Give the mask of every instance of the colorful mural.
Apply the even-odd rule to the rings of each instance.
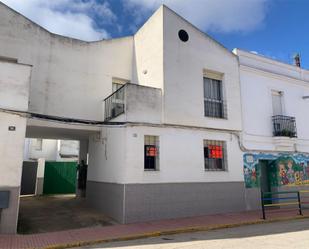
[[[259,160],[267,160],[270,162],[267,166],[268,171],[268,175],[270,178],[270,185],[273,187],[288,186],[309,185],[309,155],[301,154],[297,153],[293,154],[277,153],[278,154],[254,153],[246,153],[244,156],[244,172],[245,184],[246,188],[251,188],[260,187],[260,182],[261,170],[259,166]]]

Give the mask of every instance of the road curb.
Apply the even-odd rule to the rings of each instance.
[[[303,216],[286,217],[280,218],[275,218],[267,220],[263,220],[261,219],[253,221],[244,222],[229,224],[225,224],[210,226],[203,226],[187,227],[176,229],[161,231],[156,231],[148,233],[139,234],[127,236],[118,237],[118,238],[103,239],[88,241],[82,241],[74,242],[66,244],[55,245],[46,247],[43,248],[48,249],[62,249],[76,247],[86,246],[98,244],[102,243],[115,242],[126,241],[140,239],[151,238],[166,235],[172,235],[185,233],[206,231],[217,230],[226,228],[230,228],[258,224],[264,224],[277,222],[284,221],[294,220],[305,219],[309,218],[309,215],[305,215]]]

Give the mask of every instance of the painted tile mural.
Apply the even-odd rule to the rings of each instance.
[[[259,153],[246,153],[244,156],[244,175],[246,188],[254,188],[260,186],[260,176],[261,174],[259,164],[259,160],[269,160],[270,162],[267,167],[268,169],[268,174],[270,177],[270,183],[272,187],[286,186],[309,185],[309,155],[297,153],[293,154],[279,153],[275,154]]]

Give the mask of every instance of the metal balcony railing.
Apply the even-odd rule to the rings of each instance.
[[[296,122],[295,117],[291,117],[282,115],[276,115],[272,117],[273,127],[273,136],[278,137],[278,136],[289,137],[297,137]]]
[[[104,120],[107,121],[108,121],[124,113],[125,111],[125,90],[126,84],[125,84],[106,98],[104,100],[104,110],[105,108],[104,116]]]

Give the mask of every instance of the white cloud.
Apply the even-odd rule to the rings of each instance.
[[[0,0],[5,4],[24,15],[33,21],[37,23],[51,32],[62,35],[88,41],[98,40],[110,37],[106,30],[97,28],[93,19],[91,16],[94,15],[100,16],[105,22],[114,22],[117,18],[110,8],[108,2],[98,3],[94,0],[89,0],[85,2],[81,0]]]
[[[138,23],[143,16],[156,9],[162,4],[165,4],[169,7],[201,29],[205,31],[210,31],[223,32],[225,33],[239,31],[244,32],[251,31],[259,27],[263,22],[265,18],[267,10],[267,4],[269,0],[124,0],[126,8],[134,10]]]

